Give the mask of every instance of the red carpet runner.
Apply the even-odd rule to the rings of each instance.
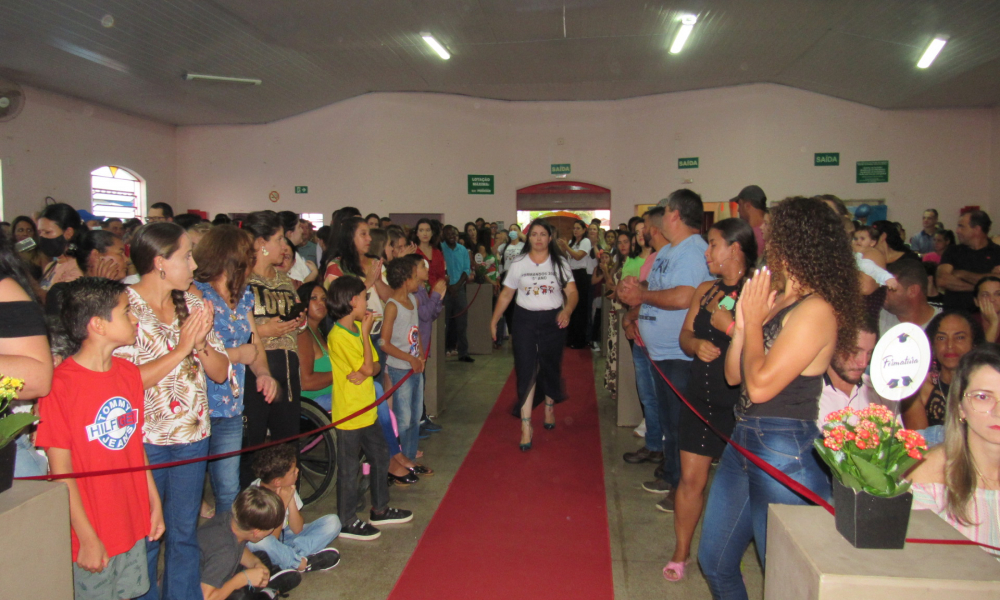
[[[391,594],[390,600],[514,599],[523,600],[542,599],[607,600],[614,597],[599,425],[590,351],[565,350],[563,368],[570,399],[556,407],[557,427],[550,432],[542,428],[542,407],[534,411],[534,447],[525,454],[518,450],[519,421],[509,413],[515,397],[515,380],[512,372],[499,398]]]

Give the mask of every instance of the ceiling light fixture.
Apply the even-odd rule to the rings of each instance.
[[[443,60],[448,60],[451,56],[441,43],[428,32],[421,32],[420,35],[427,45],[431,47]]]
[[[201,80],[230,83],[236,83],[258,85],[262,85],[262,80],[254,78],[249,78],[235,77],[193,73],[185,73],[184,78],[186,81]]]
[[[926,69],[931,65],[946,44],[949,38],[945,35],[937,35],[931,42],[917,64],[917,68]]]
[[[694,26],[697,22],[697,16],[693,15],[684,15],[680,17],[682,24],[669,50],[670,54],[677,54],[681,52],[692,31]]]

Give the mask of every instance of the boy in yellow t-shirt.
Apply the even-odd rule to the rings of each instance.
[[[373,407],[337,426],[338,497],[339,517],[343,526],[339,537],[365,541],[377,539],[381,533],[374,525],[405,523],[412,520],[412,512],[388,507],[388,481],[389,451]],[[372,314],[366,311],[366,287],[364,281],[355,277],[341,277],[332,282],[327,293],[327,310],[335,324],[328,337],[329,355],[332,363],[333,387],[331,415],[334,423],[370,405],[376,400],[373,376],[379,372],[380,366],[374,354],[370,333],[374,319]],[[359,460],[362,449],[371,467],[370,483],[372,506],[369,523],[357,518]]]

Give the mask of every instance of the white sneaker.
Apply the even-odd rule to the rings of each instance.
[[[641,423],[634,429],[633,434],[635,437],[644,438],[646,433],[646,423],[644,418]]]

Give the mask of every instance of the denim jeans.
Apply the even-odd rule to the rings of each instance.
[[[725,450],[716,471],[708,498],[699,546],[698,559],[715,600],[746,599],[747,595],[740,568],[741,559],[751,540],[755,541],[761,565],[765,564],[768,504],[806,505],[807,501],[750,462],[730,445]],[[740,417],[731,436],[733,440],[828,501],[831,495],[831,483],[813,447],[813,441],[821,434],[815,422],[771,417],[761,418]]]
[[[663,436],[662,448],[664,453],[664,480],[676,487],[680,480],[680,462],[678,437],[682,401],[654,368],[653,373],[658,407],[659,429]],[[691,370],[691,361],[681,360],[661,360],[654,363],[682,394],[687,388]],[[647,431],[649,426],[649,420],[647,416]]]
[[[654,370],[645,349],[638,344],[633,344],[632,353],[635,371],[636,388],[643,409],[646,423],[645,446],[649,451],[663,452],[663,435],[660,427],[659,408],[660,404],[657,399],[656,380],[659,376]]]
[[[377,407],[377,416],[378,422],[386,441],[390,458],[401,452],[401,447],[395,431],[392,424],[392,411],[387,402],[384,402]]]
[[[162,590],[157,587],[157,567],[161,541],[147,542],[147,560],[149,568],[150,590],[140,598],[146,600],[185,600],[202,597],[200,582],[200,550],[196,534],[207,463],[202,461],[181,466],[153,470],[152,474],[161,499],[166,530],[163,537],[165,548],[165,560]],[[209,438],[194,443],[169,445],[144,444],[150,464],[162,463],[207,456],[209,447]]]
[[[393,401],[393,411],[396,416],[401,448],[404,455],[411,460],[415,460],[419,438],[419,424],[423,406],[423,374],[414,373],[394,392]],[[387,365],[388,374],[393,385],[400,380],[408,373],[410,369],[400,369]]]
[[[230,510],[233,502],[240,491],[240,454],[228,458],[210,461],[207,466],[214,496],[216,513]],[[238,450],[242,447],[243,433],[243,418],[241,414],[233,417],[211,417],[211,435],[209,439],[209,456]]]
[[[325,548],[338,536],[341,529],[341,522],[337,515],[330,514],[323,516],[312,522],[305,525],[300,533],[296,534],[288,527],[284,527],[280,534],[280,539],[270,535],[257,543],[248,543],[247,547],[252,551],[264,551],[275,566],[284,569],[297,569],[303,559]]]
[[[29,434],[22,434],[15,440],[16,448],[14,477],[24,477],[43,476],[48,474],[48,467],[47,458],[39,453],[31,443]]]

